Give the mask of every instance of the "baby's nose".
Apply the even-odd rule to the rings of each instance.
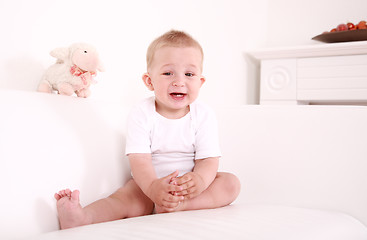
[[[180,81],[177,80],[173,81],[172,85],[175,87],[183,87],[184,85],[183,81]]]

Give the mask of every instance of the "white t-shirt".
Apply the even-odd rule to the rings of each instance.
[[[196,101],[190,105],[190,112],[180,119],[167,119],[155,111],[155,98],[151,97],[146,99],[132,109],[128,118],[126,148],[126,154],[135,153],[152,153],[152,162],[158,178],[164,177],[170,174],[176,170],[179,170],[179,174],[182,175],[193,170],[194,164],[194,160],[221,156],[219,145],[217,122],[215,114],[209,107],[200,102]]]

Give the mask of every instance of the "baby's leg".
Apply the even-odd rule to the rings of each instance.
[[[219,172],[216,177],[210,186],[203,192],[198,196],[194,198],[183,201],[181,205],[178,210],[189,210],[208,209],[222,207],[228,205],[234,201],[237,197],[240,191],[241,186],[239,180],[234,174]]]
[[[77,190],[72,192],[69,190],[65,190],[61,191],[55,195],[59,217],[60,225],[61,229],[64,229],[89,224],[110,221],[130,217],[145,215],[152,213],[153,209],[153,203],[140,189],[137,185],[133,179],[127,182],[125,186],[119,189],[109,197],[97,201],[83,208],[81,206],[79,202],[79,191]]]

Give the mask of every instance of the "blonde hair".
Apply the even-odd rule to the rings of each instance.
[[[162,35],[154,40],[149,46],[147,52],[146,58],[148,70],[152,63],[154,56],[155,52],[159,49],[163,47],[193,47],[199,49],[201,53],[202,57],[202,62],[203,60],[203,56],[204,56],[202,48],[200,44],[188,34],[182,31],[172,30],[171,30]]]

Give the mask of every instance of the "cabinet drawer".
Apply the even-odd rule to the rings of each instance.
[[[353,56],[343,56],[329,57],[309,58],[297,59],[297,79],[303,79],[306,81],[309,79],[316,79],[345,78],[367,78],[367,55],[357,55]]]
[[[366,98],[367,90],[367,55],[356,55],[354,56],[341,56],[329,57],[307,58],[297,60],[297,100],[303,100],[307,99],[310,100],[362,100]]]

